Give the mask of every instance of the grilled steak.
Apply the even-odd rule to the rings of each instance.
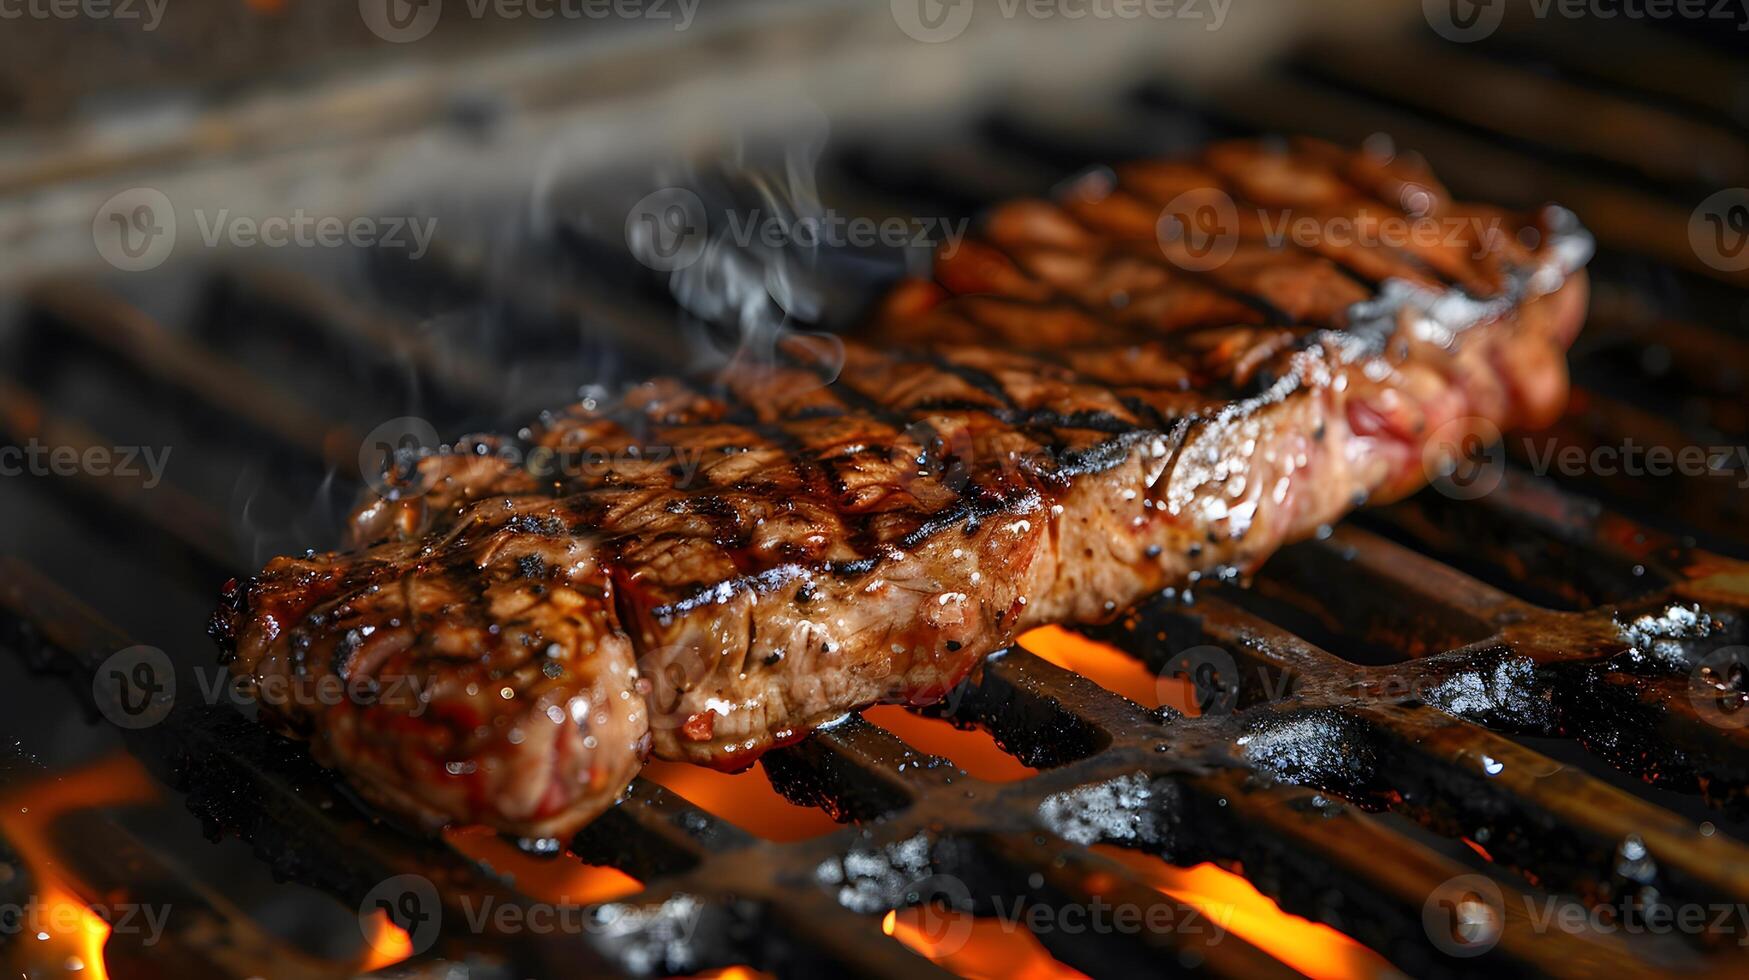
[[[1466,417],[1502,426],[1543,424],[1565,403],[1564,351],[1583,317],[1588,239],[1559,208],[1528,217],[1457,204],[1416,164],[1309,143],[1279,145],[1218,145],[1193,162],[1145,164],[1083,178],[1054,199],[1007,204],[988,217],[985,237],[940,257],[934,280],[898,286],[838,366],[795,339],[769,364],[738,367],[708,384],[650,381],[610,404],[578,403],[545,415],[517,438],[479,437],[419,461],[412,491],[365,503],[341,552],[281,558],[228,592],[214,629],[242,677],[306,684],[331,673],[385,695],[333,705],[292,697],[269,712],[379,804],[426,819],[480,822],[523,835],[562,835],[608,807],[652,748],[659,756],[731,768],[864,704],[937,700],[1019,631],[1044,622],[1096,622],[1154,591],[1226,569],[1244,571],[1365,501],[1399,497],[1426,482],[1429,434]],[[1233,254],[1210,265],[1158,225],[1164,205],[1219,187],[1239,218],[1200,227]],[[1263,240],[1278,217],[1439,230],[1397,243]]]

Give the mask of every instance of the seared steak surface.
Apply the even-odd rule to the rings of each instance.
[[[374,801],[428,821],[481,822],[524,835],[563,835],[609,806],[652,748],[659,756],[733,768],[846,712],[877,701],[937,700],[1021,630],[1047,622],[1097,622],[1154,591],[1227,569],[1245,571],[1368,499],[1393,499],[1422,485],[1446,452],[1430,435],[1547,422],[1566,400],[1565,350],[1583,318],[1587,238],[1559,208],[1526,217],[1457,203],[1414,161],[1348,153],[1319,143],[1217,145],[1195,161],[1142,164],[1084,178],[1053,199],[1006,204],[988,216],[983,237],[939,258],[934,281],[899,286],[839,363],[801,340],[783,344],[774,364],[738,367],[710,382],[650,381],[610,404],[577,403],[544,415],[516,438],[474,437],[421,461],[408,491],[363,505],[344,551],[278,560],[228,593],[214,628],[241,676],[302,682],[331,673],[401,695],[329,705],[290,698],[270,720],[302,736]],[[1310,217],[1377,229],[1390,220],[1426,231],[1400,243],[1266,240],[1278,218]],[[1202,242],[1159,234],[1163,208],[1219,188],[1237,216],[1196,227]],[[1198,245],[1232,248],[1212,266]]]

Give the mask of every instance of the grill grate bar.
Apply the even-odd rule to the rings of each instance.
[[[977,849],[994,864],[991,872],[1005,875],[1010,880],[998,890],[1036,896],[1037,901],[1055,907],[1096,908],[1100,905],[1148,910],[1164,906],[1172,911],[1171,929],[1118,930],[1113,936],[1088,931],[1052,930],[1039,937],[1059,960],[1115,975],[1122,971],[1135,971],[1135,975],[1154,975],[1174,965],[1186,971],[1205,969],[1220,976],[1297,978],[1299,974],[1248,942],[1226,932],[1222,926],[1189,911],[1184,903],[1168,898],[1116,862],[1082,848],[1047,839],[1041,844],[1035,835],[1005,833],[980,836]]]
[[[1325,540],[1303,543],[1274,556],[1249,589],[1221,589],[1218,594],[1230,603],[1247,609],[1352,662],[1378,664],[1422,656],[1484,640],[1504,621],[1531,615],[1528,606],[1449,567],[1368,532],[1343,525]],[[1344,589],[1331,591],[1331,581],[1343,581]]]
[[[1645,779],[1698,792],[1714,807],[1739,810],[1749,793],[1749,730],[1733,727],[1741,695],[1719,688],[1714,698],[1719,713],[1710,718],[1701,716],[1697,702],[1704,690],[1687,676],[1644,676],[1606,671],[1573,696],[1605,704],[1612,724],[1595,721],[1576,721],[1571,727],[1587,748]]]
[[[1412,810],[1421,822],[1445,824],[1444,831],[1467,836],[1488,827],[1487,840],[1477,841],[1491,856],[1533,873],[1539,882],[1599,901],[1637,892],[1655,879],[1659,896],[1705,903],[1749,896],[1749,846],[1719,835],[1705,836],[1692,822],[1497,735],[1458,723],[1430,707],[1384,704],[1354,709],[1382,738],[1380,768],[1393,772],[1393,787],[1404,797],[1399,809]],[[1622,877],[1619,870],[1630,863],[1622,851],[1637,839],[1660,858],[1643,880]]]
[[[174,486],[162,485],[147,489],[137,481],[93,476],[86,467],[77,467],[74,472],[80,488],[96,496],[104,506],[134,517],[191,553],[209,571],[221,571],[229,567],[235,554],[230,531],[220,516],[199,499]],[[51,414],[33,392],[0,378],[0,433],[19,446],[34,439],[45,445],[74,447],[84,459],[90,447],[106,447],[114,444],[78,422]]]
[[[1621,169],[1672,185],[1700,187],[1743,182],[1749,174],[1749,145],[1724,128],[1679,117],[1630,99],[1603,94],[1520,67],[1489,61],[1463,52],[1460,46],[1428,42],[1393,45],[1340,44],[1308,50],[1301,64],[1319,77],[1432,118],[1442,118],[1566,156],[1602,161]]]
[[[1703,477],[1679,479],[1649,472],[1629,477],[1620,472],[1630,465],[1614,455],[1601,457],[1596,452],[1619,453],[1622,446],[1660,447],[1671,454],[1672,465],[1680,452],[1700,453],[1705,458],[1713,437],[1688,431],[1636,406],[1585,389],[1575,392],[1573,407],[1548,431],[1554,452],[1577,448],[1588,459],[1606,459],[1610,472],[1588,465],[1566,477],[1573,485],[1590,489],[1643,511],[1657,513],[1665,511],[1672,487],[1678,486],[1689,505],[1682,508],[1681,521],[1725,544],[1749,551],[1749,503],[1739,481],[1748,474],[1719,469]],[[1525,457],[1520,445],[1507,440],[1515,456]],[[1727,459],[1724,466],[1736,466],[1739,460]]]
[[[1153,720],[1141,707],[1102,688],[1091,681],[1055,666],[1020,648],[1012,648],[984,666],[978,684],[961,688],[962,698],[953,716],[982,725],[1001,747],[1029,767],[1044,770],[1091,757],[1109,745],[1112,722],[1146,726]]]
[[[587,324],[590,337],[607,343],[615,349],[654,364],[673,364],[678,350],[671,322],[642,307],[628,295],[610,303],[592,291],[574,286],[558,276],[544,276],[518,264],[489,262],[489,255],[469,255],[441,241],[433,241],[426,255],[416,261],[388,250],[383,257],[411,279],[438,284],[445,290],[458,290],[478,300],[495,304],[511,321],[560,326],[563,335],[575,334],[577,324]]]
[[[420,377],[432,383],[440,395],[477,409],[491,409],[501,401],[501,384],[492,368],[482,363],[477,352],[459,350],[434,333],[421,333],[416,323],[398,316],[370,309],[346,299],[313,278],[281,268],[264,265],[236,265],[228,268],[219,276],[221,287],[232,301],[327,334],[386,363],[411,367]]]
[[[1695,556],[1669,536],[1606,510],[1593,501],[1563,493],[1547,481],[1509,467],[1495,491],[1473,501],[1458,502],[1427,495],[1361,516],[1360,520],[1539,606],[1552,609],[1582,610],[1667,588],[1680,581]]]
[[[640,877],[674,872],[695,864],[712,850],[743,846],[752,838],[661,787],[639,779],[628,792],[626,804],[612,810],[615,820],[604,820],[584,832],[577,845],[578,853],[604,852],[631,858],[623,862],[605,861]],[[48,638],[58,648],[75,654],[77,669],[88,674],[108,655],[133,645],[114,627],[91,628],[88,624],[97,623],[96,614],[70,598],[29,567],[9,559],[0,559],[0,568],[15,566],[18,573],[5,594],[7,611],[14,620],[51,630]],[[208,558],[218,574],[234,574],[233,560],[223,553],[228,532],[202,541],[199,528],[223,523],[203,504],[189,497],[193,520],[156,521],[178,544]],[[248,751],[238,751],[226,764],[236,772],[215,775],[215,785],[239,775],[251,779],[272,778],[252,771]],[[284,743],[286,748],[271,753],[305,755],[303,749],[272,736],[258,726],[238,718],[251,743]],[[125,497],[127,505],[145,507],[151,499],[181,499],[180,491],[165,483],[156,489],[164,498],[141,494]],[[589,838],[597,828],[618,831],[610,847],[603,847]],[[204,727],[214,721],[186,722],[191,731],[183,736],[200,745]],[[330,775],[312,766],[301,777],[331,781]],[[327,860],[321,845],[309,850],[311,865]],[[287,794],[301,792],[295,784],[281,789]],[[452,851],[446,851],[456,861],[470,860]],[[31,398],[27,392],[16,392],[18,399]],[[238,826],[240,836],[249,837],[251,833]],[[384,879],[405,870],[380,874]],[[416,861],[405,868],[417,869]]]
[[[573,850],[592,863],[612,865],[644,880],[691,870],[711,855],[752,846],[754,837],[701,809],[670,790],[646,779],[635,779],[620,803],[579,833],[571,844]]]
[[[105,966],[124,975],[168,969],[183,975],[238,974],[265,970],[267,964],[279,963],[303,976],[347,976],[354,965],[318,960],[268,932],[216,891],[189,877],[130,829],[102,811],[83,811],[59,817],[54,828],[55,863],[87,904],[101,904],[123,895],[150,895],[152,911],[176,909],[178,914],[164,916],[160,936],[123,920],[123,928],[114,930],[104,948]],[[0,748],[0,785],[10,794],[19,786],[49,779],[50,773],[15,744]],[[4,838],[0,838],[0,864],[8,873],[8,885],[22,888],[7,897],[22,906],[36,887]],[[86,773],[108,768],[106,761],[98,761]],[[137,800],[115,805],[127,808],[148,800]]]
[[[1504,618],[1526,615],[1530,607],[1509,595],[1429,557],[1353,525],[1338,525],[1327,539],[1313,543],[1314,547],[1331,552],[1348,565],[1349,573],[1387,582],[1404,597],[1411,597],[1418,606],[1439,608],[1441,612],[1466,619],[1477,624],[1497,624]]]
[[[142,311],[119,298],[78,282],[49,280],[32,289],[26,300],[31,308],[128,362],[143,374],[161,380],[294,449],[337,466],[345,476],[357,476],[355,454],[339,450],[358,445],[359,438],[340,424],[331,422],[233,362],[166,329]]]
[[[969,779],[948,760],[917,751],[898,737],[854,714],[799,743],[767,754],[763,759],[775,787],[794,803],[822,807],[836,819],[862,821],[877,819],[913,804],[933,790],[951,785],[956,776]]]
[[[1575,622],[1575,627],[1540,644],[1513,642],[1514,630],[1540,628],[1513,624],[1496,640],[1439,656],[1378,668],[1334,668],[1333,659],[1309,646],[1300,651],[1300,667],[1321,658],[1298,683],[1284,686],[1296,696],[1271,703],[1276,722],[1253,717],[1247,730],[1253,763],[1288,778],[1364,799],[1381,791],[1405,804],[1412,785],[1433,796],[1431,803],[1472,807],[1474,824],[1498,832],[1497,822],[1531,812],[1546,812],[1555,836],[1526,851],[1547,856],[1562,853],[1561,837],[1589,833],[1602,862],[1639,826],[1686,830],[1644,834],[1652,851],[1682,879],[1703,883],[1703,900],[1749,893],[1749,849],[1721,838],[1707,838],[1683,818],[1571,770],[1547,782],[1540,776],[1563,770],[1559,764],[1421,702],[1433,698],[1458,715],[1488,716],[1503,702],[1552,700],[1559,710],[1581,718],[1617,719],[1617,713],[1561,695],[1568,685],[1558,676],[1533,678],[1517,688],[1496,644],[1562,668],[1590,667],[1605,655],[1575,641],[1591,627]],[[1718,797],[1741,792],[1745,784],[1733,760],[1746,758],[1743,731],[1708,724],[1694,716],[1685,680],[1633,678],[1668,692],[1658,731],[1648,733],[1647,743],[1681,746],[1680,768],[1702,773]],[[1282,645],[1269,624],[1214,598],[1199,605],[1203,626],[1213,636],[1278,652]],[[1352,731],[1344,719],[1307,715],[1306,703],[1343,708],[1372,731]],[[1429,763],[1462,776],[1465,787],[1425,782]],[[1318,736],[1336,739],[1347,747],[1323,758],[1305,740]],[[1533,722],[1519,705],[1506,704],[1507,724]],[[1596,881],[1596,867],[1567,874],[1570,881]],[[1380,735],[1387,736],[1387,758],[1374,756]],[[1663,892],[1679,895],[1684,889],[1661,882]],[[1674,725],[1685,738],[1668,734]],[[1552,716],[1542,725],[1562,724]]]
[[[818,903],[782,902],[772,907],[766,928],[770,930],[770,947],[762,958],[783,974],[793,976],[820,976],[828,974],[884,980],[891,977],[953,978],[957,975],[893,941],[872,941],[871,924],[866,918],[850,915],[829,907],[823,911]],[[779,937],[807,936],[804,949],[812,956],[797,955],[800,951]]]
[[[1581,369],[1602,376],[1587,387],[1620,392],[1619,397],[1670,405],[1683,417],[1705,418],[1710,428],[1723,433],[1749,431],[1749,414],[1742,401],[1749,380],[1749,341],[1684,319],[1657,314],[1638,302],[1626,300],[1601,289],[1593,297],[1586,327],[1575,354],[1584,360]],[[1623,378],[1619,385],[1603,383]]]
[[[1443,176],[1467,197],[1532,208],[1554,198],[1585,216],[1587,227],[1606,245],[1739,286],[1749,285],[1749,273],[1724,272],[1699,260],[1689,243],[1686,224],[1691,210],[1609,182],[1577,175],[1565,168],[1531,160],[1478,138],[1466,136],[1412,114],[1384,109],[1361,98],[1329,92],[1280,75],[1259,77],[1212,92],[1213,107],[1262,131],[1311,131],[1354,146],[1380,130],[1390,131],[1402,146],[1412,146],[1441,161]]]
[[[1420,943],[1424,905],[1452,880],[1470,872],[1468,868],[1358,812],[1303,788],[1247,789],[1243,774],[1228,770],[1188,784],[1202,798],[1202,819],[1218,821],[1218,826],[1199,828],[1228,859],[1237,861],[1265,893],[1282,894],[1292,907],[1313,907],[1319,919],[1340,923],[1342,929],[1414,975],[1440,975],[1450,970],[1449,961],[1434,960]],[[1516,974],[1545,975],[1569,971],[1607,970],[1616,976],[1656,976],[1610,936],[1597,937],[1561,932],[1537,934],[1519,910],[1528,907],[1510,885],[1503,883],[1505,915],[1498,945],[1489,954],[1491,968]]]
[[[1610,19],[1589,17],[1569,18],[1558,30],[1548,30],[1545,22],[1520,16],[1513,9],[1489,43],[1479,46],[1481,54],[1496,53],[1505,58],[1532,58],[1552,64],[1575,77],[1639,100],[1653,100],[1708,118],[1740,124],[1744,121],[1741,65],[1702,44],[1692,43],[1668,31],[1638,29]]]
[[[189,807],[211,828],[224,828],[247,840],[276,873],[327,891],[349,903],[361,903],[376,884],[396,875],[420,875],[434,882],[449,914],[443,919],[453,929],[469,922],[464,901],[481,908],[485,902],[526,907],[534,901],[481,872],[461,856],[428,838],[407,834],[358,812],[333,776],[313,764],[303,746],[289,742],[225,707],[183,699],[157,724],[128,733],[127,747],[162,781],[187,793]],[[74,689],[89,706],[95,673],[110,654],[134,646],[126,635],[18,560],[0,557],[0,611],[14,646],[30,660],[67,674]],[[451,933],[450,949],[459,954],[476,953],[482,945],[525,965],[602,962],[592,948],[564,935]]]

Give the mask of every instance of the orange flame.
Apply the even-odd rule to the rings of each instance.
[[[1240,876],[1210,864],[1180,869],[1147,854],[1102,845],[1095,849],[1132,868],[1157,891],[1200,911],[1208,920],[1315,980],[1388,977],[1398,973],[1383,957],[1334,929],[1286,912]],[[995,980],[1050,980],[1085,976],[1056,960],[1021,924],[938,909],[890,909],[881,922],[882,932],[962,977]],[[826,833],[838,827],[822,811],[789,803],[774,791],[767,780],[751,771],[727,774],[695,766],[657,761],[647,765],[644,775],[736,825],[770,841],[793,841]],[[1147,707],[1170,706],[1192,717],[1197,713],[1194,684],[1188,677],[1161,677],[1124,651],[1053,625],[1028,632],[1018,642],[1035,655]],[[1020,779],[1035,773],[1002,750],[984,730],[963,730],[890,704],[868,709],[863,716],[926,752],[948,758],[977,778],[998,782]],[[757,971],[736,967],[701,976],[731,980],[758,980]],[[952,935],[951,943],[936,935],[944,924]],[[1102,884],[1091,880],[1088,887],[1097,893]]]
[[[1232,933],[1314,980],[1372,979],[1398,975],[1392,966],[1376,953],[1333,929],[1284,912],[1242,877],[1209,864],[1180,869],[1147,854],[1099,845],[1096,850],[1130,867],[1159,892],[1196,910],[1221,933]],[[1055,960],[1023,924],[936,908],[889,909],[881,923],[882,932],[962,977],[995,980],[1042,980],[1081,977],[1079,972]],[[1086,884],[1095,895],[1107,891],[1112,883],[1097,875]]]
[[[1147,854],[1102,844],[1094,849],[1130,868],[1157,890],[1198,910],[1212,922],[1314,980],[1345,980],[1349,978],[1379,978],[1398,974],[1384,957],[1334,929],[1286,912],[1241,876],[1207,863],[1188,868],[1180,868]]]
[[[761,763],[748,770],[731,774],[691,764],[652,760],[642,769],[641,776],[665,787],[713,814],[762,839],[780,842],[808,839],[838,830],[841,826],[822,810],[789,802],[772,788]]]
[[[982,728],[962,729],[945,720],[923,716],[898,705],[881,705],[863,711],[864,719],[889,731],[920,751],[948,759],[972,777],[989,782],[1008,782],[1027,778],[1037,772],[1002,749],[988,732]]]
[[[1180,676],[1161,677],[1136,658],[1113,646],[1093,640],[1079,633],[1056,626],[1044,626],[1025,633],[1018,640],[1020,645],[1035,655],[1059,667],[1078,673],[1110,691],[1150,708],[1166,705],[1190,717],[1198,714],[1194,685],[1189,678]]]
[[[43,912],[33,941],[14,944],[14,957],[23,960],[20,971],[26,975],[78,972],[92,980],[105,980],[107,973],[103,953],[112,928],[92,910],[80,891],[90,891],[55,859],[50,832],[55,821],[64,814],[84,809],[152,801],[158,796],[155,785],[132,757],[117,753],[58,778],[45,777],[0,798],[0,827],[31,877]]]
[[[408,933],[393,922],[384,911],[379,910],[372,913],[371,932],[364,952],[358,963],[357,972],[367,974],[401,962],[413,954],[413,943]]]
[[[883,932],[919,954],[968,980],[1069,980],[1086,976],[1054,959],[1031,933],[1018,924],[945,909],[906,908],[888,911],[882,921]],[[961,925],[969,920],[969,931],[961,931]]]

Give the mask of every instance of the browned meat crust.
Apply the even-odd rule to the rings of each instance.
[[[936,700],[1019,631],[1044,622],[1096,622],[1153,591],[1225,569],[1245,570],[1366,500],[1397,497],[1425,483],[1427,436],[1453,420],[1475,417],[1503,427],[1544,423],[1566,400],[1564,353],[1584,314],[1586,237],[1558,208],[1527,219],[1453,203],[1425,170],[1311,143],[1282,146],[1217,145],[1196,162],[1143,164],[1081,181],[1054,201],[1016,202],[990,215],[985,239],[940,257],[935,281],[895,289],[863,343],[851,343],[836,378],[801,341],[783,344],[776,364],[738,368],[711,386],[652,381],[610,405],[576,404],[545,416],[520,439],[480,438],[419,463],[420,494],[370,502],[358,512],[347,551],[274,561],[228,595],[215,629],[243,677],[414,679],[413,695],[365,704],[288,703],[274,714],[378,803],[427,819],[481,822],[521,834],[562,834],[600,813],[636,771],[645,753],[732,768],[866,703]],[[1276,248],[1258,237],[1276,212],[1378,222],[1408,199],[1427,222],[1479,215],[1471,236],[1397,247],[1320,242]],[[1155,224],[1163,205],[1191,188],[1223,187],[1240,206],[1232,258],[1196,273],[1163,258]]]

